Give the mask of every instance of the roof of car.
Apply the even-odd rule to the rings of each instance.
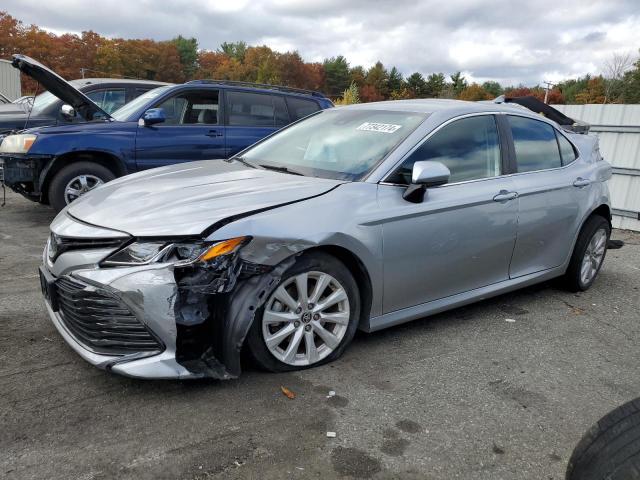
[[[68,82],[76,86],[83,86],[92,84],[111,83],[133,84],[154,85],[160,86],[165,85],[171,85],[170,83],[162,82],[151,80],[135,79],[121,78],[85,78],[81,79],[75,79]]]
[[[398,111],[428,113],[444,111],[456,111],[472,113],[476,112],[497,111],[528,113],[533,113],[528,110],[518,105],[499,103],[495,103],[491,101],[483,102],[479,102],[445,99],[411,99],[407,100],[397,100],[357,104],[341,107],[339,108],[358,109],[389,110]]]

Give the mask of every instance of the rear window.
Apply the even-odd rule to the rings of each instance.
[[[518,172],[526,172],[557,168],[563,165],[562,163],[556,138],[555,129],[550,125],[544,122],[527,118],[515,116],[509,116],[509,120],[512,132],[516,156]]]
[[[286,101],[289,111],[291,117],[291,121],[295,121],[307,116],[321,109],[317,102],[310,100],[293,97],[287,97]]]

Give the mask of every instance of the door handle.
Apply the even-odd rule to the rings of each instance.
[[[583,177],[579,177],[573,182],[573,186],[575,187],[582,188],[590,185],[591,181],[587,179],[581,178]]]
[[[222,137],[223,135],[222,133],[217,130],[210,130],[204,135],[211,137]]]
[[[493,197],[493,200],[497,202],[504,202],[512,200],[518,198],[518,193],[516,192],[512,192],[505,190],[501,190],[498,194]]]

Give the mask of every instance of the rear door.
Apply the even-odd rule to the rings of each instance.
[[[222,123],[220,90],[216,89],[188,90],[181,90],[168,98],[160,100],[154,107],[164,109],[166,122],[150,126],[138,126],[136,141],[136,160],[138,169],[143,169],[184,162],[221,158],[225,158],[225,128]]]
[[[519,199],[519,212],[517,241],[510,267],[510,277],[513,278],[553,268],[562,265],[570,254],[575,236],[588,204],[589,181],[581,176],[589,176],[581,162],[576,162],[577,151],[568,140],[549,123],[526,117],[507,115],[513,142],[517,172],[512,177]]]
[[[230,157],[289,123],[290,119],[286,107],[284,97],[278,94],[233,90],[225,90],[226,120],[227,125],[226,136],[226,155]]]

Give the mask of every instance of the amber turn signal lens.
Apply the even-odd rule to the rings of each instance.
[[[228,254],[234,251],[238,246],[242,244],[246,237],[238,237],[219,242],[213,245],[199,257],[199,261],[208,261],[218,256]]]

